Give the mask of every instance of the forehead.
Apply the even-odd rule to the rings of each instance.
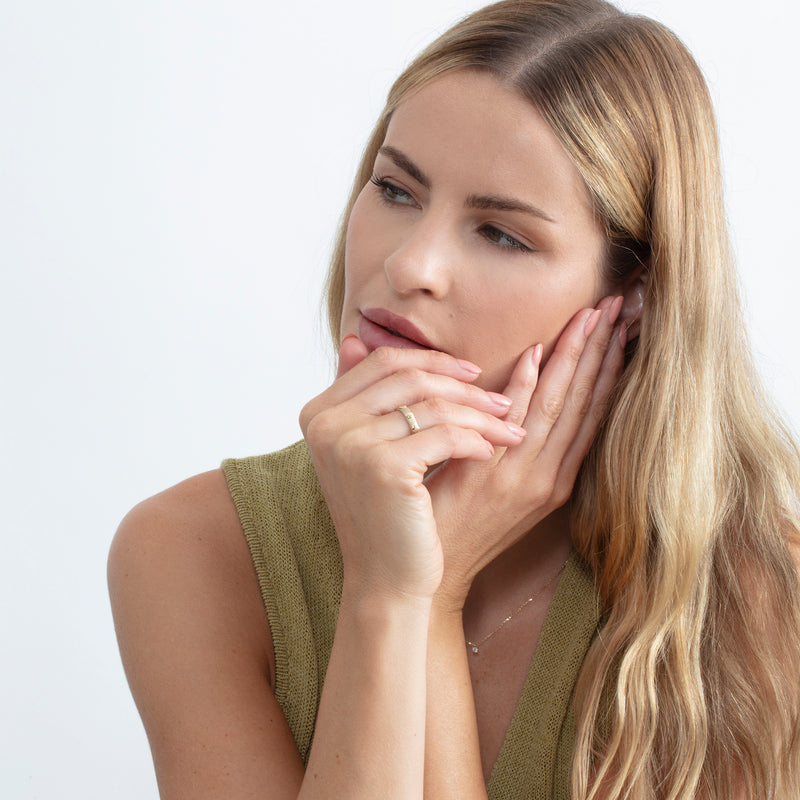
[[[577,169],[539,111],[525,98],[489,74],[470,70],[458,70],[436,78],[398,105],[391,117],[385,143],[403,151],[431,180],[463,191],[518,196],[542,206],[555,218],[560,219],[576,214],[592,214],[589,193]]]

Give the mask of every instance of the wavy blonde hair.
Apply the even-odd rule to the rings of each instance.
[[[543,114],[582,174],[607,233],[609,277],[621,283],[637,264],[646,263],[649,272],[639,339],[629,346],[626,366],[604,424],[582,468],[571,502],[574,545],[592,569],[606,610],[605,622],[585,661],[576,692],[577,737],[571,788],[574,798],[800,798],[800,589],[793,550],[800,535],[800,455],[789,433],[766,402],[750,358],[724,216],[716,125],[707,88],[693,57],[672,33],[651,19],[625,14],[601,0],[506,0],[469,15],[427,48],[396,81],[366,148],[341,227],[328,280],[329,322],[335,343],[339,341],[343,299],[346,222],[356,197],[368,180],[394,107],[434,78],[453,69],[481,69],[523,94]]]

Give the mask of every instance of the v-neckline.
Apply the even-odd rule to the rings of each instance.
[[[591,574],[579,556],[572,552],[547,612],[537,646],[530,665],[522,692],[511,719],[499,754],[493,768],[487,788],[490,800],[526,800],[553,797],[556,772],[565,773],[565,766],[556,764],[558,750],[568,746],[570,757],[574,743],[575,730],[572,715],[572,698],[575,684],[586,653],[597,630],[601,614],[601,609]],[[566,775],[568,779],[570,764],[566,764]],[[564,795],[568,796],[569,788],[567,784]],[[571,741],[562,741],[566,735]]]

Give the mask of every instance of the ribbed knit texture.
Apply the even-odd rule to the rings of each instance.
[[[244,459],[227,459],[222,466],[250,548],[272,634],[276,666],[276,694],[303,759],[307,763],[321,692],[334,637],[342,585],[342,560],[335,531],[304,442],[300,442],[276,453]],[[590,573],[574,553],[559,583],[545,621],[531,667],[488,786],[489,800],[568,800],[575,729],[572,701],[575,683],[584,658],[600,621],[600,610]]]

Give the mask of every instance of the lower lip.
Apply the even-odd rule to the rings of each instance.
[[[406,349],[429,349],[418,343],[400,336],[392,334],[386,329],[370,321],[366,318],[362,316],[359,321],[358,330],[359,338],[369,351],[372,351],[383,346]]]

